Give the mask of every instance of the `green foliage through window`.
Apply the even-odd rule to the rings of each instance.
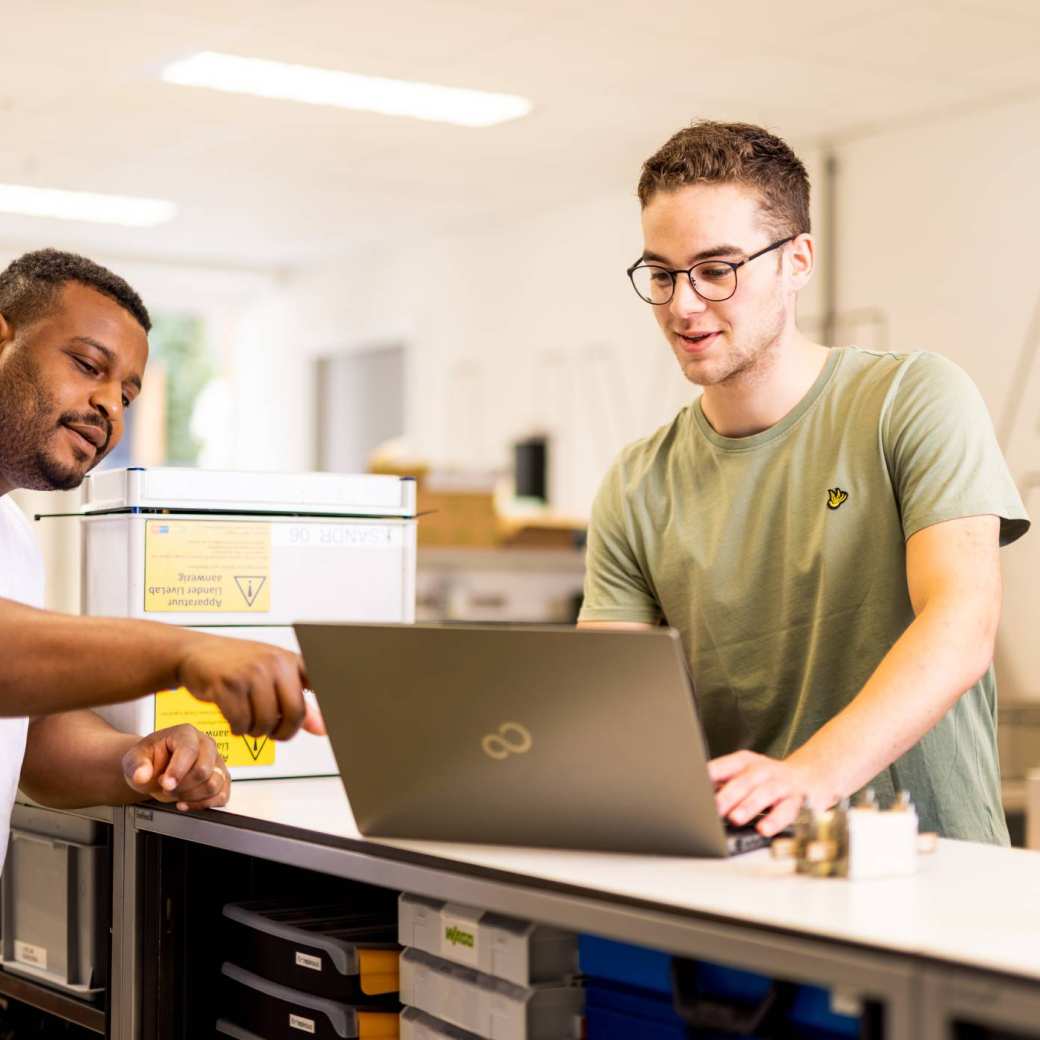
[[[196,463],[201,445],[192,435],[190,427],[192,415],[198,395],[217,373],[213,358],[206,343],[204,323],[200,317],[188,314],[165,313],[156,315],[149,335],[151,360],[160,362],[165,370],[166,382],[166,424],[167,462],[172,465],[192,465]]]

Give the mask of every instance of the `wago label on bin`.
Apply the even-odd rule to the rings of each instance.
[[[144,611],[149,612],[180,613],[265,613],[270,611],[271,524],[262,522],[166,520],[148,520],[145,525],[144,572]]]
[[[480,911],[469,911],[465,908],[448,906],[441,911],[441,955],[455,962],[474,967],[479,966],[479,951],[478,944]]]
[[[215,704],[199,701],[185,688],[160,692],[155,695],[155,730],[183,724],[190,724],[211,737],[229,767],[248,766],[266,766],[275,764],[275,742],[267,737],[255,737],[232,734],[228,723]]]

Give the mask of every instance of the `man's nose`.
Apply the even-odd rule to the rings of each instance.
[[[108,382],[95,386],[89,403],[110,422],[117,422],[121,419],[123,411],[123,394],[122,385],[117,382]]]
[[[676,275],[675,288],[669,307],[674,317],[681,319],[706,310],[706,303],[697,294],[694,290],[689,276],[684,272]]]

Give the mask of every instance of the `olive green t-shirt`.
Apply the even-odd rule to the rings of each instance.
[[[702,722],[712,756],[745,747],[781,759],[797,749],[856,696],[880,661],[914,618],[907,586],[905,540],[924,527],[951,519],[988,514],[1000,516],[1000,544],[1009,544],[1028,530],[1029,520],[995,439],[990,417],[974,384],[956,365],[938,355],[877,353],[851,348],[835,348],[808,394],[779,423],[755,435],[732,439],[715,433],[696,400],[657,433],[624,449],[607,474],[592,508],[582,620],[667,623],[681,633]],[[992,667],[927,735],[872,782],[883,805],[901,788],[910,791],[924,828],[948,837],[1007,843],[996,748],[996,689]]]

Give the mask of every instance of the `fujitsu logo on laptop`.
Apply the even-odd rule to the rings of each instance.
[[[499,726],[497,732],[486,734],[481,741],[482,750],[490,758],[497,760],[503,760],[515,754],[524,754],[530,751],[533,746],[533,738],[529,729],[520,723],[508,720]]]

